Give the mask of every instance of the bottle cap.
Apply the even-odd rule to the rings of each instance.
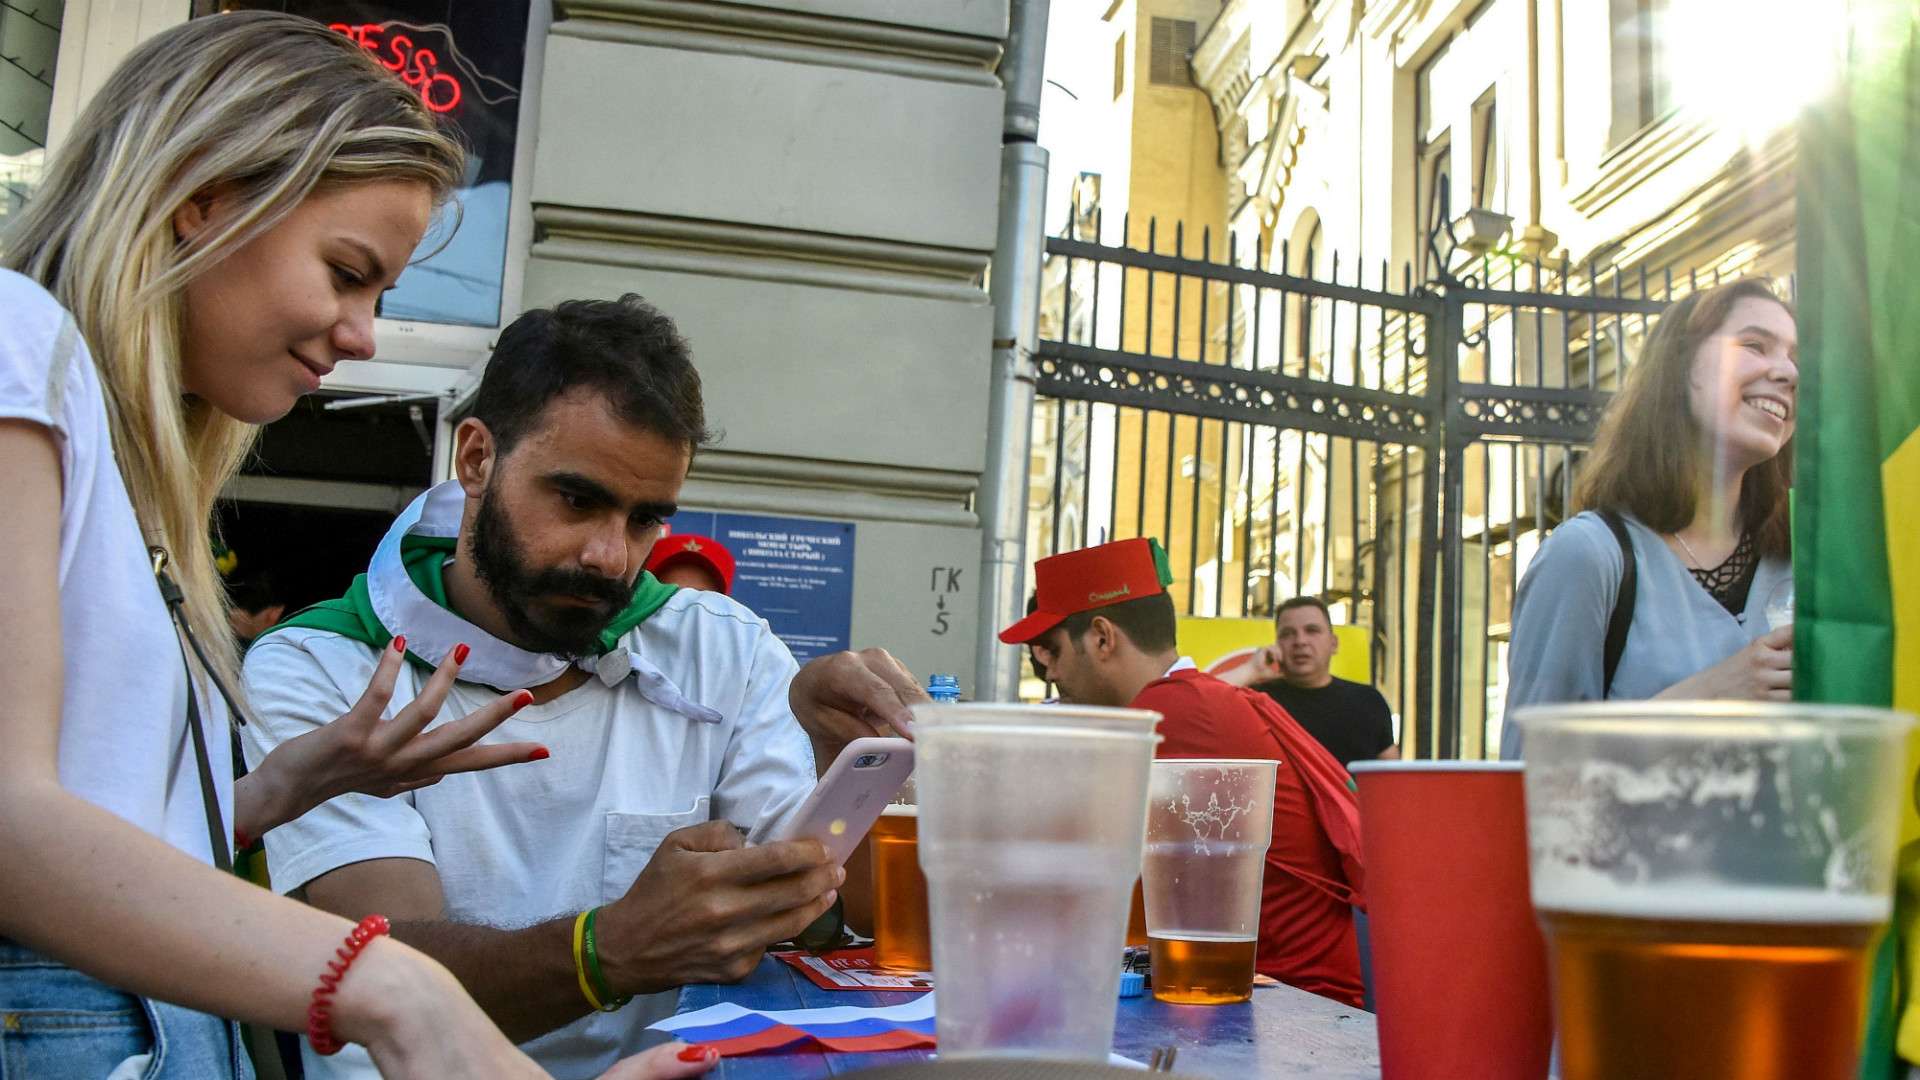
[[[1145,989],[1145,977],[1139,972],[1126,971],[1121,973],[1119,985],[1119,997],[1128,998],[1141,996]]]

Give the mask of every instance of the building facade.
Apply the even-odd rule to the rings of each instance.
[[[1512,593],[1545,532],[1561,518],[1591,423],[1661,303],[1718,278],[1766,274],[1789,290],[1794,254],[1794,112],[1821,77],[1817,20],[1765,2],[1735,24],[1706,0],[1230,0],[1201,12],[1172,0],[1129,0],[1109,8],[1106,34],[1083,47],[1117,58],[1111,144],[1128,148],[1099,179],[1103,249],[1055,244],[1048,278],[1053,389],[1036,418],[1035,537],[1055,518],[1077,524],[1059,536],[1161,534],[1175,550],[1176,599],[1190,615],[1258,615],[1295,593],[1322,595],[1341,619],[1368,627],[1377,682],[1402,717],[1423,716],[1409,753],[1482,756],[1499,744]],[[1210,104],[1211,140],[1165,109],[1142,125],[1121,91],[1140,78],[1131,39],[1181,17],[1195,20],[1187,80]],[[1457,409],[1557,395],[1579,419],[1506,435]],[[1222,200],[1211,207],[1182,201],[1201,181],[1168,195],[1166,176],[1219,177]],[[1364,420],[1407,408],[1426,417],[1424,430]],[[1505,301],[1442,301],[1479,288]],[[1208,271],[1200,262],[1230,262],[1255,276]],[[1252,373],[1211,375],[1192,360]],[[1166,163],[1184,152],[1184,175]]]
[[[327,22],[387,63],[460,128],[476,152],[452,241],[410,269],[383,307],[375,360],[340,365],[325,393],[265,433],[261,464],[237,480],[225,526],[244,563],[250,549],[328,545],[341,572],[364,560],[387,515],[447,470],[451,433],[497,331],[521,311],[570,298],[640,293],[673,317],[692,343],[720,443],[698,456],[681,500],[696,525],[735,524],[765,558],[758,603],[781,630],[784,611],[811,647],[886,645],[918,671],[972,671],[980,531],[970,503],[983,469],[991,316],[983,279],[995,237],[1002,90],[994,71],[1008,30],[1007,0],[957,0],[907,5],[878,0],[512,0],[478,5],[426,0],[31,0],[0,10],[0,43],[13,65],[0,74],[0,214],[30,196],[40,162],[116,62],[138,41],[182,20],[245,7],[287,10]]]

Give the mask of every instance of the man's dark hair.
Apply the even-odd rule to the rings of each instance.
[[[1043,683],[1049,682],[1049,670],[1039,659],[1032,647],[1033,642],[1029,642],[1027,646],[1027,652],[1032,672],[1036,679]],[[1038,604],[1037,592],[1030,594],[1026,607],[1026,614],[1031,615],[1037,610]]]
[[[1177,621],[1172,601],[1168,594],[1161,592],[1140,598],[1076,613],[1069,616],[1059,624],[1077,647],[1081,637],[1090,627],[1095,616],[1104,616],[1117,626],[1137,648],[1146,653],[1162,652],[1177,647]]]
[[[1306,595],[1292,598],[1282,603],[1276,611],[1275,616],[1276,621],[1288,611],[1304,608],[1315,608],[1319,610],[1330,627],[1332,624],[1330,610],[1325,602],[1317,596]]]
[[[694,452],[714,439],[706,427],[700,379],[686,342],[670,318],[631,292],[616,300],[573,300],[523,314],[502,331],[486,369],[471,414],[488,426],[503,455],[531,430],[549,402],[570,391],[585,386],[603,395],[620,418]]]
[[[225,583],[232,607],[254,615],[276,604],[286,604],[286,598],[281,592],[275,576],[267,569],[242,569],[236,571]]]

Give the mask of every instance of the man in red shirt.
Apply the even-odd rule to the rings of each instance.
[[[1065,701],[1087,705],[1130,706],[1162,713],[1160,758],[1244,758],[1278,760],[1272,839],[1264,879],[1257,971],[1287,983],[1360,1008],[1362,988],[1353,912],[1362,889],[1357,803],[1343,767],[1272,699],[1205,675],[1179,653],[1164,553],[1156,541],[1136,538],[1054,556],[1036,564],[1037,603],[1034,612],[1000,633],[1002,642],[1029,645]]]

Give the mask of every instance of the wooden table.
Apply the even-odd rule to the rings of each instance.
[[[1289,986],[1257,988],[1251,1003],[1227,1006],[1181,1006],[1159,1003],[1149,996],[1119,1000],[1114,1051],[1144,1063],[1158,1046],[1178,1046],[1177,1072],[1210,1077],[1310,1077],[1327,1080],[1377,1080],[1379,1069],[1374,1016]],[[916,995],[897,992],[829,991],[816,987],[800,973],[769,957],[741,984],[689,986],[682,991],[678,1011],[687,1012],[727,1001],[756,1009],[793,1009],[851,1005],[869,1007],[906,1003]],[[874,1066],[929,1059],[931,1051],[915,1050],[860,1054],[831,1054],[812,1050],[725,1059],[713,1075],[724,1080],[800,1080],[843,1075]]]

